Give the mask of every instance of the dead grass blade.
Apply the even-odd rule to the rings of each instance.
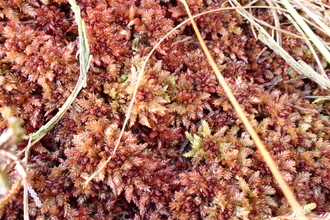
[[[295,20],[298,24],[303,30],[316,47],[327,61],[329,64],[330,62],[330,53],[319,38],[316,35],[306,23],[304,20],[295,9],[288,0],[281,0],[281,1],[284,6],[289,12],[290,14]]]
[[[309,78],[317,83],[322,87],[326,89],[330,89],[330,80],[326,78],[319,74],[308,65],[304,62],[300,60],[298,61],[295,60],[281,47],[279,45],[268,33],[262,26],[257,23],[252,15],[247,12],[244,8],[237,9],[237,11],[251,23],[254,24],[255,28],[259,31],[258,39],[260,40],[269,47],[277,53],[293,68],[300,73]],[[235,0],[230,0],[230,2],[233,6],[240,7],[242,6]]]
[[[297,5],[301,7],[306,14],[315,21],[315,23],[327,33],[330,34],[330,30],[329,26],[325,24],[323,20],[325,20],[324,17],[324,16],[314,9],[312,8],[316,8],[314,4],[313,6],[311,3],[305,1],[295,0],[294,1]],[[319,9],[317,10],[321,10],[323,9]]]
[[[269,4],[268,5],[272,7],[272,13],[274,17],[275,24],[276,30],[276,36],[277,42],[281,47],[282,45],[282,35],[280,31],[279,32],[280,26],[280,24],[278,14],[276,9],[275,11],[275,6],[273,2],[273,0],[267,0],[265,1]]]
[[[292,23],[295,27],[301,34],[301,35],[305,37],[305,41],[308,47],[312,53],[318,65],[319,69],[319,70],[324,78],[329,80],[328,76],[326,74],[319,58],[315,50],[310,41],[305,34],[298,24],[294,21],[290,15],[285,15]]]

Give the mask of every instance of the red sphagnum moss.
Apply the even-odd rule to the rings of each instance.
[[[81,91],[77,99],[57,125],[37,144],[32,148],[29,163],[29,181],[43,205],[39,208],[31,198],[29,202],[31,219],[251,219],[262,219],[291,213],[290,209],[277,184],[219,85],[202,51],[191,26],[187,25],[165,41],[149,61],[135,101],[129,126],[114,157],[100,175],[84,187],[84,182],[111,154],[123,123],[136,79],[136,73],[150,50],[168,32],[187,18],[185,10],[179,1],[171,0],[107,0],[78,0],[87,29],[92,60],[86,88]],[[315,214],[324,214],[330,210],[330,139],[329,103],[313,104],[304,96],[314,94],[324,95],[328,93],[309,80],[290,76],[291,69],[282,58],[256,40],[248,23],[234,9],[204,15],[196,19],[206,43],[236,97],[279,167],[301,204],[316,203]],[[78,40],[77,29],[69,4],[63,0],[41,1],[0,0],[0,108],[9,107],[29,134],[34,132],[54,116],[74,87],[79,75],[79,65],[76,57]],[[315,62],[302,40],[283,34],[283,46],[297,59],[301,59],[314,66]],[[22,190],[0,212],[1,219],[23,219],[23,194]],[[191,1],[187,2],[194,14],[230,5],[225,1]],[[254,16],[273,25],[274,21],[269,9],[254,9]],[[13,167],[7,172],[12,184],[17,180],[18,175]],[[4,131],[7,125],[5,119],[0,118],[0,131]],[[28,142],[24,141],[18,145],[18,150],[22,150]],[[288,23],[283,29],[294,31]],[[288,22],[283,15],[280,23]],[[186,135],[191,143],[187,144]]]

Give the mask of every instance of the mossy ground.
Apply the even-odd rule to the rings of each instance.
[[[164,41],[148,61],[136,98],[129,123],[115,155],[103,171],[86,186],[85,182],[109,157],[113,152],[122,127],[137,78],[137,74],[149,52],[162,37],[187,18],[183,5],[176,1],[100,1],[84,0],[78,1],[86,27],[92,58],[86,86],[66,113],[50,132],[31,149],[28,174],[30,184],[43,204],[39,208],[33,199],[29,199],[30,219],[262,219],[293,214],[280,189],[219,84],[202,50],[191,25],[185,25]],[[316,203],[315,216],[329,212],[330,166],[330,125],[329,116],[330,106],[327,101],[314,104],[308,96],[327,96],[330,92],[293,71],[283,58],[256,39],[249,23],[236,10],[226,10],[203,15],[196,20],[204,40],[233,93],[272,156],[301,205]],[[72,11],[66,1],[8,1],[1,2],[0,45],[1,70],[0,83],[0,103],[2,110],[0,125],[2,131],[6,130],[8,114],[17,118],[27,134],[33,133],[53,117],[71,93],[79,77],[79,63],[76,58],[78,39],[78,31]],[[302,60],[317,70],[316,61],[302,39],[282,33],[282,46],[295,60]],[[23,219],[23,190],[20,190],[0,212],[2,219]],[[225,1],[187,1],[193,14],[199,13],[230,5]],[[275,21],[270,9],[250,9],[255,17],[274,26]],[[298,33],[287,17],[280,13],[279,20],[283,30]],[[12,162],[5,170],[12,184],[20,176]],[[321,63],[329,77],[328,63],[321,57]],[[18,144],[15,153],[25,148],[26,140]],[[329,42],[329,36],[315,30],[324,41]],[[258,5],[266,5],[264,1],[259,1]]]

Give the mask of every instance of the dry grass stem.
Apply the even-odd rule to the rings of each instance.
[[[266,0],[269,5],[269,6],[274,7],[270,10],[272,10],[272,15],[273,13],[275,23],[276,31],[276,39],[278,40],[276,40],[279,45],[282,46],[282,35],[280,31],[278,31],[282,28],[280,28],[280,24],[278,14],[276,8],[275,10],[275,6],[272,0]],[[252,23],[251,25],[253,26]]]

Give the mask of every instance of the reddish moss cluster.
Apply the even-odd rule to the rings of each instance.
[[[149,52],[158,40],[186,18],[185,11],[180,2],[147,0],[123,1],[103,1],[83,0],[78,2],[87,27],[89,44],[93,55],[86,88],[81,91],[77,99],[57,125],[37,144],[33,147],[29,161],[30,183],[43,204],[40,208],[30,199],[30,216],[37,219],[261,219],[290,213],[288,205],[270,172],[219,85],[203,53],[190,25],[186,25],[163,43],[149,61],[135,101],[129,126],[114,157],[100,174],[86,188],[83,183],[112,153],[121,129],[136,80],[136,73]],[[250,27],[234,9],[205,15],[196,20],[208,47],[235,95],[292,188],[301,204],[317,203],[316,214],[322,214],[329,211],[330,135],[329,104],[311,104],[305,95],[328,94],[307,79],[289,78],[290,67],[282,59],[255,39]],[[22,125],[28,133],[34,132],[54,116],[74,87],[79,75],[79,65],[76,57],[78,41],[76,25],[68,3],[61,1],[25,2],[6,0],[0,2],[0,61],[0,104],[2,108],[10,107],[15,116],[22,119]],[[22,219],[22,190],[0,213],[1,219]],[[288,42],[284,41],[283,47],[293,52],[293,56],[314,65],[315,60],[301,53],[309,53],[301,40],[290,38],[296,42],[294,51]],[[188,1],[194,14],[225,6],[224,1]],[[272,24],[273,20],[265,10],[254,10],[255,16]],[[7,172],[13,183],[19,177],[14,169]],[[184,131],[189,132],[196,141],[189,146]],[[0,131],[6,129],[6,121],[0,118]],[[22,149],[28,144],[24,140],[17,148]]]

